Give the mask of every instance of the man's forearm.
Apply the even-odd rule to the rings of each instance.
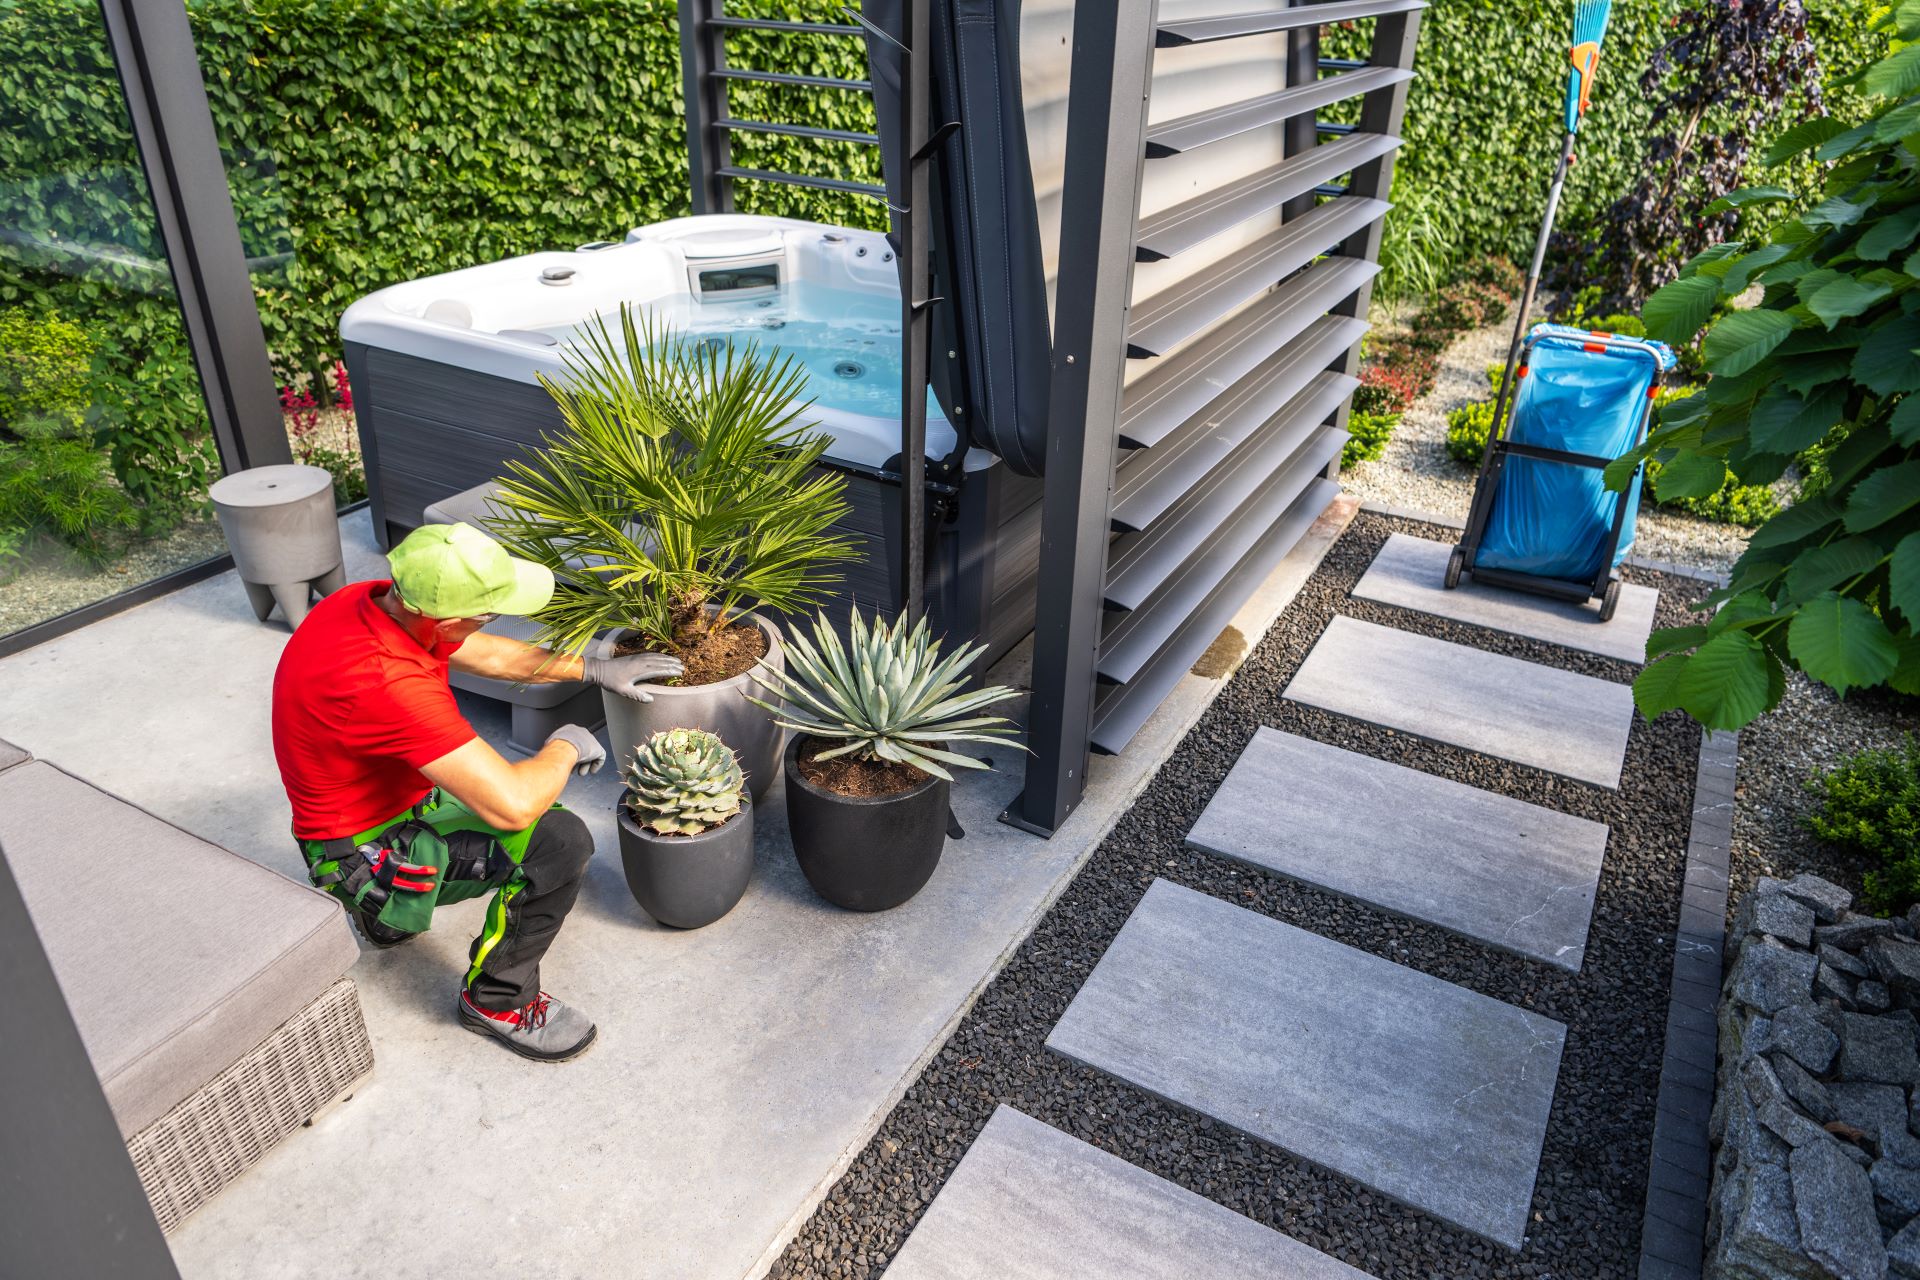
[[[465,673],[509,682],[533,684],[581,680],[583,676],[583,662],[579,656],[564,654],[508,638],[482,632],[468,638],[453,655],[450,661],[453,667]]]

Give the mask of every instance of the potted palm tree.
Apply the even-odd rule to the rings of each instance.
[[[599,643],[620,652],[655,651],[680,657],[685,673],[670,684],[651,687],[651,703],[608,692],[605,701],[611,746],[619,759],[665,728],[702,728],[732,744],[756,799],[772,783],[783,735],[771,717],[746,699],[753,672],[782,668],[780,631],[753,606],[782,614],[818,605],[856,545],[832,529],[847,512],[844,477],[815,468],[830,441],[805,417],[805,372],[794,360],[750,346],[693,341],[639,322],[623,305],[616,332],[601,318],[582,326],[560,379],[543,381],[559,408],[564,426],[527,460],[510,462],[494,496],[489,530],[513,553],[547,566],[557,577],[554,599],[538,616],[546,644],[571,653]]]
[[[831,903],[853,910],[885,910],[911,899],[932,877],[945,843],[952,776],[946,766],[984,770],[984,762],[948,748],[959,740],[1017,745],[1012,721],[973,713],[1016,694],[1004,685],[963,692],[968,670],[985,646],[965,647],[943,658],[923,619],[909,629],[904,621],[866,623],[855,608],[846,646],[822,614],[808,635],[796,633],[789,644],[785,671],[762,670],[756,678],[786,705],[759,702],[796,734],[784,757],[788,819],[797,861],[814,890]]]
[[[754,862],[753,809],[736,756],[718,737],[700,730],[674,729],[653,735],[636,750],[622,773],[626,786],[618,810],[621,857],[629,887],[640,906],[660,923],[683,929],[700,928],[726,915],[744,894]]]

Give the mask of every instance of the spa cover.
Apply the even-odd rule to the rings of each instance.
[[[931,236],[935,294],[944,300],[934,309],[931,376],[935,394],[964,441],[997,453],[1017,474],[1038,475],[1043,468],[1051,346],[1042,247],[1024,119],[1019,58],[1021,0],[930,0],[932,96],[931,129],[936,132],[948,121],[960,127],[943,143],[932,176]],[[902,49],[869,34],[867,43],[889,201],[897,211],[907,203],[901,111]],[[908,0],[865,0],[863,16],[904,45],[907,37]]]

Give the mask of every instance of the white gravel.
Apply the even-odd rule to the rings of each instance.
[[[191,519],[163,537],[135,543],[126,554],[103,568],[96,568],[51,539],[43,538],[25,548],[20,569],[9,578],[0,567],[0,635],[6,635],[224,553],[227,544],[216,520],[208,517]]]
[[[1504,360],[1513,330],[1510,319],[1463,335],[1442,356],[1433,388],[1407,409],[1380,459],[1355,465],[1341,474],[1343,488],[1367,501],[1464,520],[1471,503],[1475,470],[1451,458],[1445,451],[1446,414],[1455,408],[1492,397],[1485,366]],[[1664,510],[1644,502],[1637,517],[1634,553],[1642,557],[1724,574],[1744,548],[1749,530]]]

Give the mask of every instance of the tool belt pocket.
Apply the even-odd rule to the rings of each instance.
[[[309,855],[309,879],[315,886],[376,917],[385,926],[411,933],[426,932],[438,897],[437,891],[422,892],[394,889],[380,883],[363,849],[388,849],[391,860],[434,868],[435,886],[444,883],[451,858],[447,842],[426,822],[409,817],[360,842],[345,838],[326,841]]]

